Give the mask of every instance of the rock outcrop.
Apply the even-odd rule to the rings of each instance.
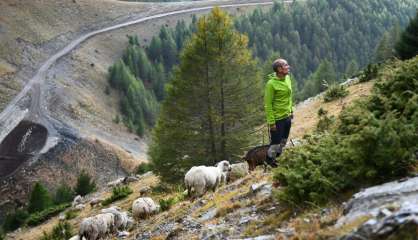
[[[369,239],[403,239],[407,238],[408,234],[415,234],[418,230],[418,177],[413,178],[398,180],[381,185],[368,188],[354,195],[352,199],[347,204],[344,210],[344,216],[338,220],[336,227],[340,227],[344,225],[360,219],[369,219],[353,232],[342,238],[346,240]]]

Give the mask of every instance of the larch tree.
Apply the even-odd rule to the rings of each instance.
[[[166,97],[163,103],[157,125],[154,130],[153,139],[150,149],[150,156],[156,172],[166,182],[178,182],[182,180],[185,172],[193,165],[212,165],[224,159],[229,159],[242,154],[244,149],[251,143],[251,136],[255,126],[262,124],[262,96],[261,83],[251,52],[247,49],[248,41],[247,37],[238,33],[233,27],[230,17],[218,8],[215,8],[209,16],[199,19],[196,32],[185,46],[181,56],[179,66],[175,69],[172,81],[166,86]]]

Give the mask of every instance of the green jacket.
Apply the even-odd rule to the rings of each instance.
[[[288,117],[292,112],[292,90],[291,79],[289,75],[282,79],[278,79],[275,73],[271,73],[273,74],[268,75],[268,81],[265,88],[264,102],[267,121],[268,124],[274,124],[278,120]]]

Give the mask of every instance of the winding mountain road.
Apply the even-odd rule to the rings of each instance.
[[[191,8],[163,13],[132,20],[112,26],[87,33],[72,41],[61,50],[46,60],[37,71],[35,75],[31,78],[20,92],[14,98],[0,114],[0,161],[3,155],[4,159],[9,159],[14,156],[7,156],[1,153],[2,149],[6,149],[9,153],[11,148],[15,149],[18,146],[2,146],[5,138],[10,137],[11,132],[23,132],[15,129],[23,121],[29,121],[36,125],[40,125],[46,128],[48,132],[46,143],[36,154],[40,152],[45,152],[56,143],[60,136],[58,129],[62,128],[63,124],[49,116],[42,104],[43,99],[42,97],[43,85],[46,80],[47,71],[61,58],[65,56],[86,40],[96,35],[136,24],[156,19],[174,15],[196,12],[205,11],[209,10],[215,7],[225,8],[268,5],[272,5],[274,2],[243,3],[235,4],[229,4],[219,5],[214,1],[213,5],[204,7]],[[27,141],[28,136],[25,131],[24,136],[14,136],[18,142],[23,140]],[[290,4],[293,1],[283,1]],[[32,128],[28,128],[28,131],[32,131]]]

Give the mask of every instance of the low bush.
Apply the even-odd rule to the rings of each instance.
[[[65,219],[68,220],[74,219],[74,218],[78,216],[80,211],[76,209],[71,209],[65,212]]]
[[[95,182],[91,177],[86,171],[82,171],[79,175],[77,181],[76,188],[75,186],[74,192],[78,195],[84,196],[96,190],[96,186]]]
[[[139,174],[143,174],[147,172],[152,171],[152,164],[150,163],[141,163],[141,165],[140,163],[136,169],[136,173]]]
[[[53,227],[52,232],[48,233],[43,232],[43,236],[39,239],[42,240],[65,240],[71,238],[73,235],[73,230],[71,225],[66,221],[60,221],[58,224]]]
[[[26,221],[27,225],[32,226],[38,225],[39,224],[56,215],[62,211],[72,205],[70,203],[66,203],[64,204],[63,204],[51,207],[40,212],[37,212],[30,215],[29,216]]]
[[[186,198],[187,194],[186,192],[185,194],[183,187],[179,185],[177,186],[173,186],[173,188],[170,188],[170,192],[175,192],[175,194],[174,196],[167,199],[160,199],[159,202],[161,210],[162,211],[166,211],[170,209],[171,207],[179,202],[183,201]]]
[[[153,193],[157,194],[164,193],[172,192],[172,186],[171,186],[168,184],[161,182],[159,184],[151,187],[152,194]]]
[[[159,202],[160,207],[161,211],[166,211],[170,209],[176,202],[175,198],[169,198],[167,199],[160,199]]]
[[[106,206],[113,202],[124,198],[131,194],[133,191],[127,186],[123,186],[119,187],[114,187],[112,190],[112,195],[108,198],[105,199],[101,204],[104,206]]]
[[[47,190],[41,183],[37,182],[35,184],[33,188],[29,199],[28,210],[29,213],[33,213],[41,211],[50,207],[54,204],[49,193]]]
[[[333,116],[329,117],[327,114],[329,113],[327,111],[321,108],[318,111],[318,117],[319,119],[316,127],[316,131],[320,133],[323,133],[327,131],[332,127],[335,122],[335,117]]]
[[[379,65],[375,64],[369,64],[363,71],[360,75],[359,82],[366,82],[377,77],[379,70]]]
[[[342,98],[348,95],[349,93],[345,86],[337,84],[331,84],[327,89],[324,95],[324,102],[329,102],[337,99]]]
[[[6,216],[2,229],[6,232],[13,231],[17,229],[23,225],[28,217],[29,217],[29,215],[27,211],[22,209],[17,209],[14,213],[8,214]]]
[[[74,193],[74,192],[69,186],[65,184],[62,184],[57,188],[54,199],[54,204],[57,205],[64,203],[72,202],[73,199],[75,194]]]
[[[287,150],[281,157],[279,166],[274,172],[274,179],[284,186],[276,194],[279,200],[294,204],[310,202],[316,204],[325,203],[332,197],[347,190],[356,189],[362,186],[379,183],[407,175],[417,163],[415,154],[418,150],[417,144],[418,140],[418,100],[418,67],[418,57],[410,61],[397,64],[397,69],[389,66],[377,80],[371,96],[368,100],[355,103],[342,111],[335,126],[325,133],[317,133],[306,138],[306,144]]]

